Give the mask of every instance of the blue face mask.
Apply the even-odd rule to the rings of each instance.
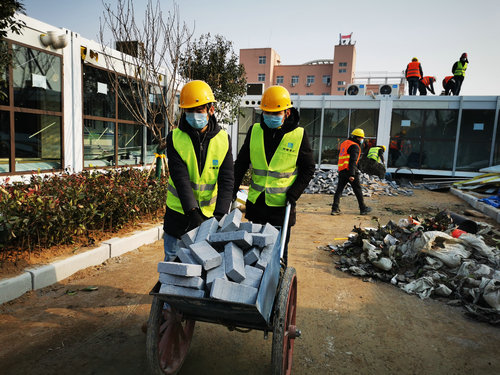
[[[265,123],[269,128],[274,129],[275,129],[281,126],[283,122],[283,116],[279,116],[263,114],[263,119]]]
[[[208,117],[207,113],[186,112],[186,120],[189,124],[192,127],[198,130],[202,129],[207,125],[208,121]]]

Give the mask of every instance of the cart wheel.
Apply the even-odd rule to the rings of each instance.
[[[194,331],[195,321],[183,319],[182,314],[172,308],[168,311],[163,309],[164,303],[155,296],[152,303],[148,324],[146,346],[148,363],[152,374],[164,375],[165,374],[170,375],[177,374],[181,367],[187,355]]]
[[[273,339],[272,346],[272,366],[274,375],[291,375],[293,351],[295,338],[300,335],[295,325],[296,317],[297,285],[296,270],[292,267],[288,267],[285,272],[281,281],[277,302],[275,306],[274,317]]]

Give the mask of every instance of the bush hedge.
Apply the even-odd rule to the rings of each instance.
[[[136,169],[123,169],[104,172],[86,171],[80,173],[44,176],[34,175],[27,184],[21,183],[3,184],[0,193],[0,252],[17,249],[24,251],[30,251],[58,245],[74,243],[75,239],[87,235],[92,230],[115,231],[127,223],[132,223],[149,218],[159,218],[164,212],[167,190],[166,176],[159,180],[147,176],[147,172]]]

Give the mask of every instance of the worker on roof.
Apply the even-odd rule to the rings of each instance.
[[[176,257],[177,241],[183,234],[197,227],[205,220],[213,216],[219,219],[228,212],[231,205],[234,181],[233,162],[230,137],[217,123],[214,106],[215,99],[211,88],[206,82],[199,80],[193,80],[184,85],[180,94],[180,107],[183,111],[179,122],[179,126],[167,135],[167,154],[169,171],[168,188],[164,221],[164,239],[165,261],[171,261]]]
[[[377,176],[381,179],[384,179],[386,172],[384,157],[384,154],[386,150],[386,145],[377,145],[370,148],[366,156],[366,159],[364,165],[363,172],[368,173],[366,174]]]
[[[459,95],[460,93],[465,74],[465,72],[468,66],[468,58],[467,53],[463,53],[458,61],[453,64],[452,71],[455,81],[455,90],[453,94],[455,95]]]
[[[252,166],[251,180],[246,205],[246,219],[253,222],[262,224],[269,223],[275,226],[282,226],[287,202],[291,202],[291,209],[283,259],[287,265],[288,242],[290,237],[290,230],[296,221],[296,203],[314,174],[315,168],[312,149],[307,135],[304,128],[299,126],[299,112],[293,107],[288,90],[281,86],[271,86],[264,91],[261,100],[260,107],[262,111],[259,122],[252,125],[247,133],[234,165],[235,180],[233,199],[235,199],[240,185],[250,165]]]
[[[443,79],[442,84],[444,91],[444,95],[448,96],[449,95],[454,93],[456,84],[454,76],[447,76]]]
[[[436,78],[431,76],[425,76],[420,79],[418,84],[418,88],[420,95],[427,95],[427,91],[431,92],[434,96],[435,94],[433,83],[436,81]]]
[[[418,87],[418,83],[421,77],[423,77],[423,71],[420,63],[416,57],[413,57],[411,62],[407,66],[405,73],[406,78],[408,82],[409,95],[416,95]]]
[[[358,202],[360,214],[364,215],[371,212],[371,208],[365,205],[359,178],[360,173],[357,167],[361,153],[361,146],[365,135],[363,129],[357,128],[352,131],[351,136],[340,145],[340,149],[338,163],[338,182],[332,205],[331,214],[336,215],[341,213],[339,206],[342,193],[347,183],[350,183]]]

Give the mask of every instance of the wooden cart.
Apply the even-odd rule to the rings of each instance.
[[[255,305],[230,302],[207,298],[197,298],[163,294],[159,294],[160,282],[156,284],[150,293],[154,296],[148,321],[147,338],[147,355],[150,371],[154,374],[176,374],[180,369],[187,355],[192,338],[196,321],[222,324],[231,330],[240,328],[264,331],[266,337],[268,332],[272,332],[272,374],[277,375],[291,374],[294,339],[300,336],[300,331],[295,327],[296,317],[297,285],[296,270],[292,267],[286,267],[281,261],[283,253],[290,210],[289,204],[286,210],[285,219],[272,253],[271,259],[264,272]],[[170,310],[164,310],[164,302],[170,304]]]

